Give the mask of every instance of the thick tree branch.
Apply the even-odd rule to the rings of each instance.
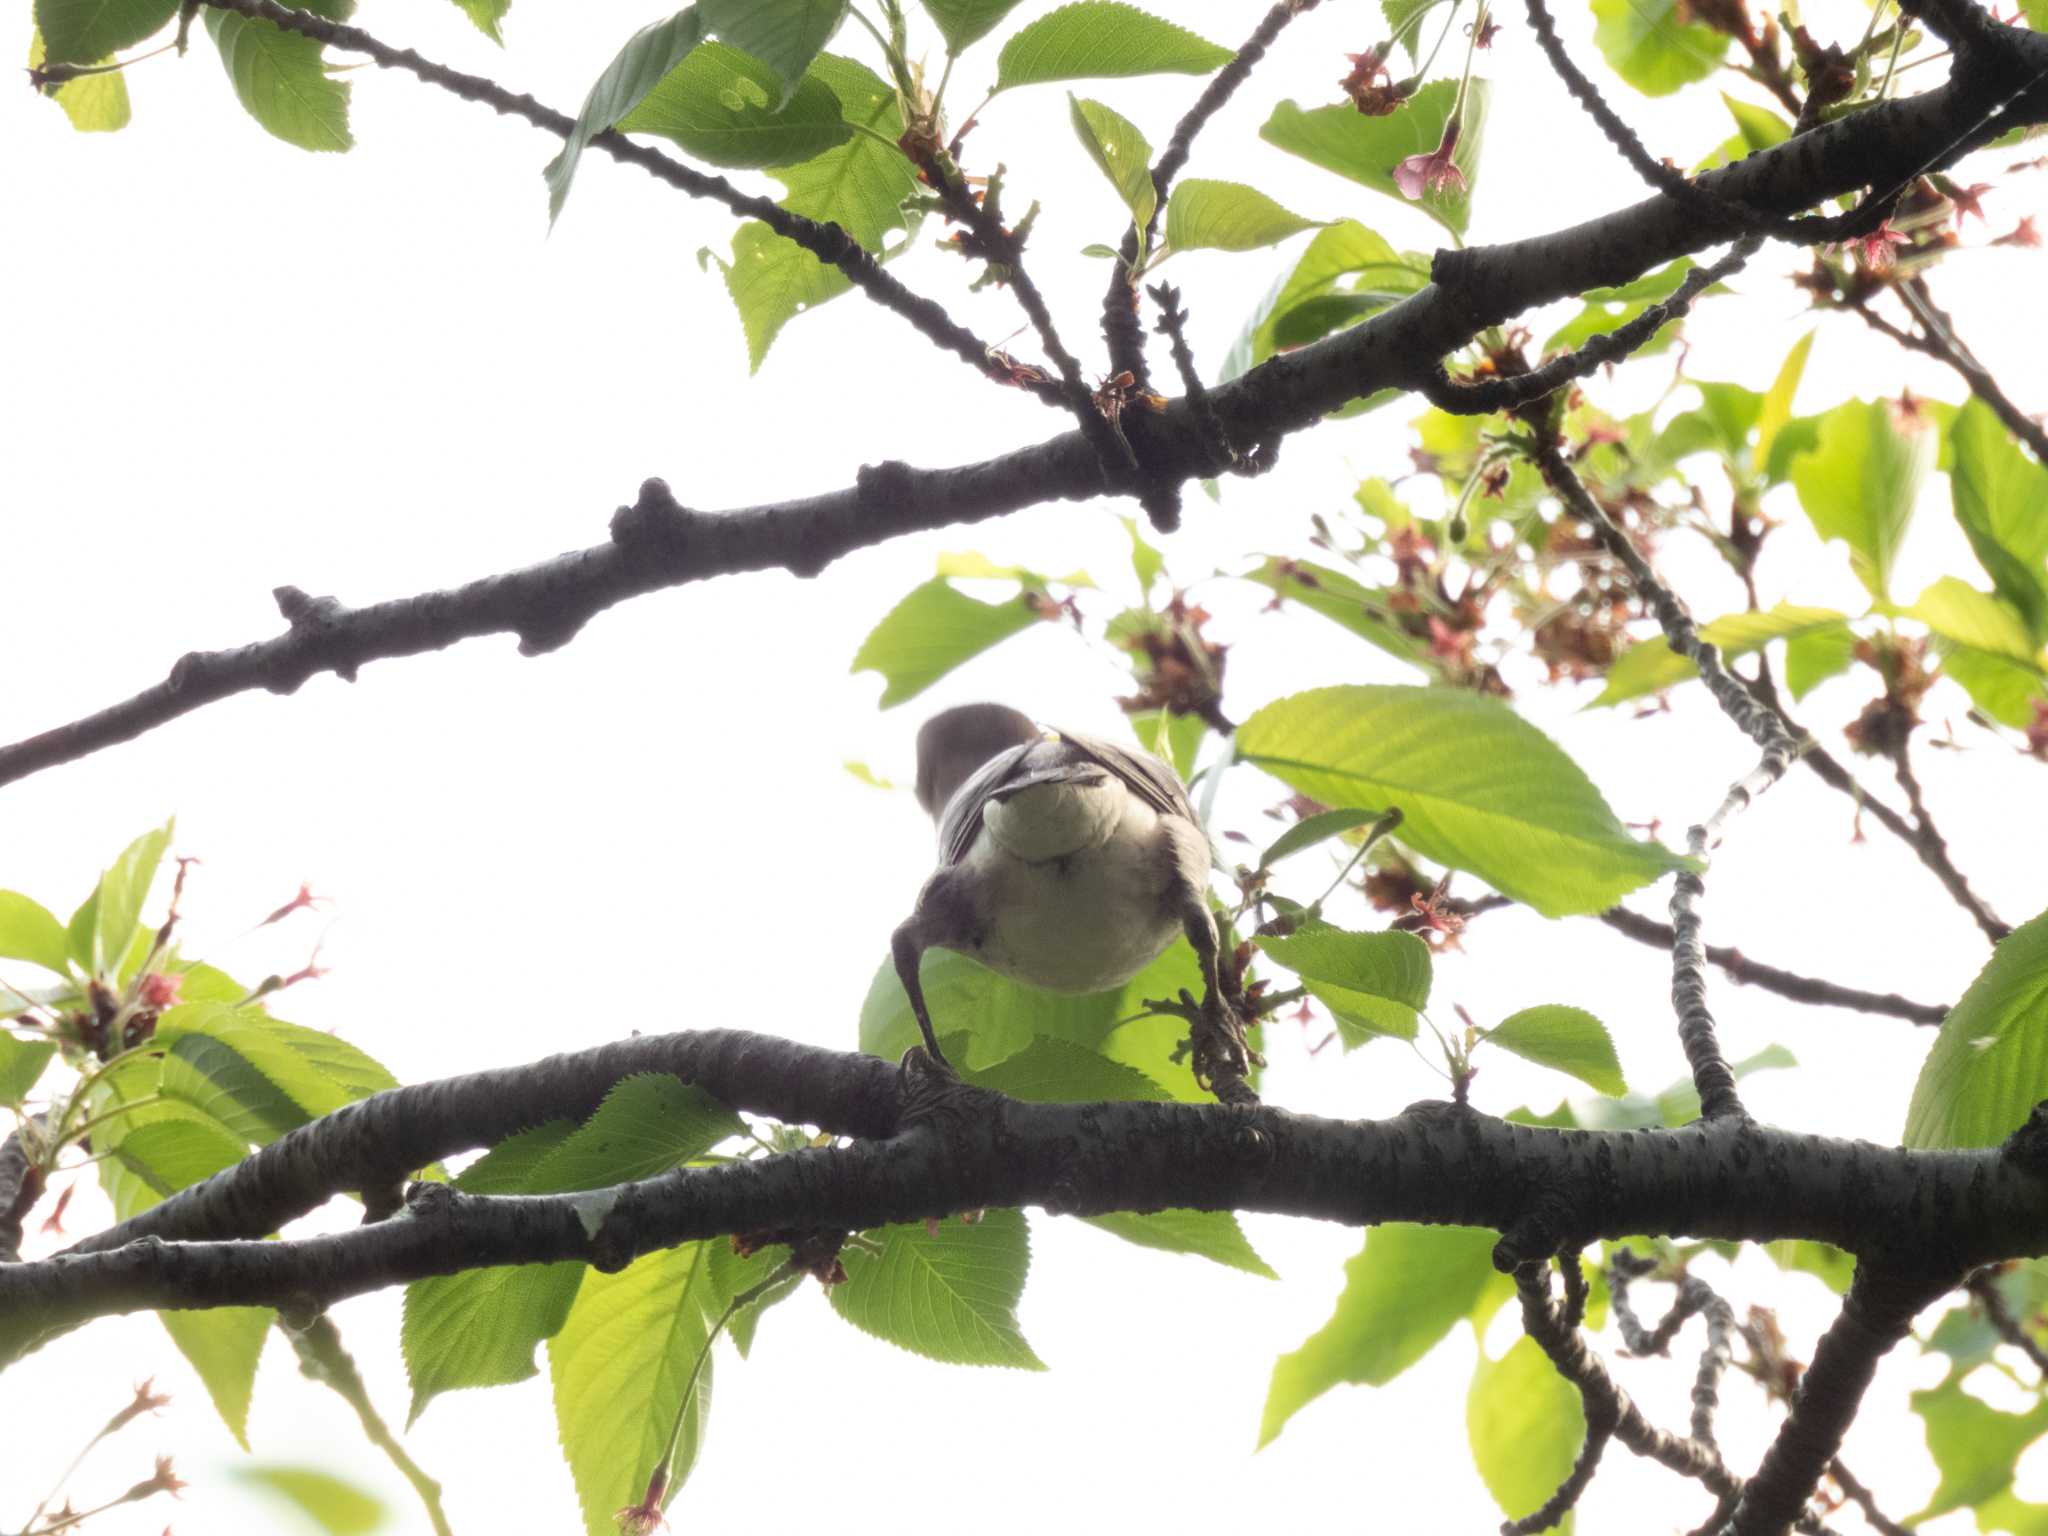
[[[1921,1025],[1939,1025],[1948,1016],[1948,1006],[1919,1003],[1893,993],[1877,993],[1787,971],[1754,959],[1733,947],[1708,945],[1705,949],[1706,958],[1739,985],[1750,985],[1799,1002],[1893,1016]],[[1600,922],[1641,943],[1668,951],[1674,939],[1672,926],[1620,906],[1599,914]]]
[[[455,588],[358,609],[315,603],[283,588],[298,623],[283,637],[185,659],[166,681],[105,710],[0,749],[0,784],[126,740],[218,699],[260,687],[286,693],[320,670],[348,675],[366,661],[433,650],[486,633],[515,632],[530,653],[560,646],[593,614],[626,598],[708,577],[775,568],[813,575],[844,554],[909,532],[981,520],[1049,501],[1090,498],[1103,490],[1099,460],[1077,430],[978,464],[931,471],[886,464],[862,473],[854,486],[815,497],[716,515],[684,511],[654,482],[611,542]],[[1349,330],[1279,357],[1210,392],[1209,402],[1231,443],[1271,443],[1382,387],[1421,387],[1444,358],[1483,329],[1525,309],[1593,287],[1627,282],[1651,267],[1717,243],[1715,234],[1672,199],[1660,195],[1583,225],[1506,244],[1438,255],[1438,283]],[[1955,158],[1987,134],[2048,118],[2048,89],[2001,95],[1971,78],[1958,78],[1917,97],[1889,100],[1700,178],[1720,194],[1786,212]],[[1143,452],[1148,475],[1190,478],[1215,472],[1213,439],[1184,400],[1145,418]],[[2010,42],[2029,67],[2048,72],[2048,36],[2019,32]],[[262,16],[271,0],[235,0]]]
[[[1729,1527],[1733,1536],[1778,1536],[1792,1524],[1833,1462],[1881,1358],[1906,1335],[1916,1312],[1954,1285],[1954,1275],[1915,1269],[1901,1271],[1860,1262],[1840,1314],[1818,1342],[1813,1359],[1794,1394],[1787,1420],[1742,1496]]]
[[[577,1259],[615,1270],[642,1252],[698,1238],[793,1226],[854,1230],[977,1208],[1033,1205],[1072,1215],[1172,1207],[1265,1211],[1361,1225],[1397,1220],[1482,1226],[1503,1232],[1494,1260],[1509,1269],[1558,1247],[1558,1233],[1610,1239],[1629,1234],[1828,1241],[1881,1268],[1889,1262],[1956,1276],[1989,1262],[2048,1251],[2048,1108],[1996,1150],[1913,1151],[1792,1133],[1729,1117],[1673,1131],[1555,1131],[1505,1122],[1464,1107],[1424,1102],[1387,1121],[1337,1122],[1271,1108],[1143,1102],[1062,1105],[1018,1102],[850,1053],[825,1052],[739,1031],[630,1041],[537,1064],[389,1091],[291,1133],[239,1166],[54,1259],[0,1267],[0,1354],[98,1314],[156,1308],[271,1305],[303,1319],[334,1300],[403,1281],[490,1265]],[[347,1188],[422,1157],[595,1106],[605,1071],[674,1070],[730,1104],[874,1139],[677,1172],[608,1189],[559,1196],[475,1197],[435,1183],[414,1185],[400,1214],[339,1235],[253,1242],[327,1189]]]

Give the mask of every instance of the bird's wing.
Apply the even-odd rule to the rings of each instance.
[[[1160,815],[1179,816],[1199,825],[1199,819],[1180,780],[1169,766],[1149,754],[1134,751],[1102,739],[1060,731],[1060,738],[1084,757],[1113,774]]]
[[[1042,739],[1000,752],[960,786],[944,808],[939,821],[939,845],[941,865],[957,864],[970,850],[981,829],[986,806],[1039,784],[1100,782],[1106,773],[1124,779],[1126,775],[1099,755],[1103,744],[1096,743],[1094,752],[1070,739]]]

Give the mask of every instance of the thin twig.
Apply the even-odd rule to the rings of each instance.
[[[1965,1287],[1983,1308],[1987,1319],[2003,1341],[2020,1350],[2048,1380],[2048,1350],[2044,1350],[2027,1326],[2014,1314],[1997,1286],[1995,1270],[1979,1270],[1969,1278]]]

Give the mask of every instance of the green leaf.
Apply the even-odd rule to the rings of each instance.
[[[204,17],[239,100],[252,117],[270,134],[299,148],[317,152],[344,152],[354,144],[348,123],[349,83],[328,73],[320,40],[285,31],[268,21],[208,8]]]
[[[242,1161],[247,1144],[218,1122],[201,1116],[180,1116],[137,1124],[113,1144],[107,1156],[120,1164],[140,1185],[115,1203],[120,1218],[125,1220],[159,1201]]]
[[[1661,1125],[1675,1129],[1699,1119],[1701,1108],[1697,1088],[1689,1076],[1677,1080],[1656,1096],[1649,1119],[1638,1119],[1628,1115],[1629,1108],[1641,1102],[1641,1095],[1631,1094],[1624,1099],[1592,1101],[1586,1108],[1597,1112],[1586,1114],[1586,1126],[1593,1129],[1624,1129],[1623,1121],[1610,1118],[1596,1111],[1621,1109],[1627,1129],[1645,1125]],[[1798,1065],[1794,1054],[1781,1045],[1774,1044],[1731,1064],[1731,1071],[1739,1083],[1756,1071],[1792,1069]]]
[[[1351,809],[1320,812],[1298,820],[1260,854],[1257,867],[1268,870],[1287,856],[1374,821],[1375,815],[1368,811]]]
[[[1075,132],[1099,170],[1108,179],[1131,214],[1135,227],[1142,233],[1156,212],[1156,193],[1150,173],[1151,148],[1135,126],[1108,107],[1096,101],[1079,98],[1069,92],[1070,120]]]
[[[574,179],[581,155],[593,138],[617,126],[703,39],[704,27],[696,5],[688,6],[666,19],[646,26],[629,39],[591,88],[563,148],[544,169],[550,198],[550,222],[558,218]]]
[[[771,67],[735,48],[707,40],[692,50],[616,125],[620,132],[653,134],[670,139],[695,158],[726,168],[756,168],[791,165],[812,159],[852,136],[836,96],[820,79],[805,76],[784,97],[780,78]]]
[[[586,1123],[573,1131],[558,1121],[503,1142],[454,1181],[467,1194],[548,1194],[599,1188],[658,1175],[700,1154],[742,1128],[737,1116],[702,1091],[664,1073],[628,1077],[613,1088]],[[516,1382],[535,1375],[534,1348],[563,1328],[584,1277],[581,1262],[478,1269],[416,1282],[407,1288],[400,1342],[414,1392],[408,1423],[415,1421],[431,1399],[443,1391]]]
[[[957,55],[986,35],[1016,6],[1019,0],[922,0],[923,6],[944,38],[948,55]]]
[[[1821,682],[1846,670],[1854,659],[1857,637],[1846,623],[1803,632],[1787,637],[1784,656],[1785,681],[1795,700],[1802,699]]]
[[[904,131],[893,88],[854,61],[825,53],[813,64],[810,74],[825,83],[839,99],[845,120],[871,130],[879,139],[862,132],[811,160],[772,172],[788,189],[781,206],[815,220],[840,224],[863,248],[888,260],[904,248],[903,243],[884,251],[885,236],[912,228],[901,206],[916,191],[916,172],[893,143]],[[725,281],[740,313],[749,346],[750,366],[757,371],[777,333],[790,319],[846,291],[851,286],[844,274],[755,221],[737,230]]]
[[[1206,249],[1245,251],[1276,244],[1303,230],[1325,226],[1328,222],[1307,219],[1294,213],[1255,188],[1234,182],[1190,178],[1176,183],[1169,197],[1166,221],[1166,241],[1173,250]]]
[[[1045,1369],[1021,1334],[1014,1311],[1029,1267],[1029,1239],[1022,1212],[995,1208],[973,1224],[948,1219],[931,1231],[922,1223],[892,1225],[864,1234],[883,1249],[878,1256],[849,1247],[841,1256],[849,1279],[829,1292],[833,1310],[862,1330],[909,1351],[946,1363],[1006,1366],[1034,1370]]]
[[[1396,187],[1393,171],[1402,160],[1436,151],[1458,93],[1457,81],[1442,79],[1420,88],[1399,110],[1385,117],[1366,117],[1347,102],[1305,110],[1287,99],[1277,103],[1259,136],[1280,149],[1419,209],[1461,237],[1468,227],[1472,189],[1482,148],[1490,91],[1486,81],[1475,78],[1469,82],[1460,137],[1451,159],[1466,178],[1466,189],[1447,187],[1412,204]]]
[[[767,67],[782,85],[779,104],[786,106],[796,96],[807,69],[839,27],[846,11],[846,0],[698,0],[706,30]]]
[[[79,957],[95,975],[110,975],[127,952],[175,823],[170,822],[137,838],[101,876],[93,901],[88,954]],[[76,954],[76,937],[71,940]]]
[[[246,1429],[255,1376],[265,1342],[276,1315],[272,1308],[224,1307],[201,1311],[165,1311],[157,1314],[167,1332],[201,1380],[227,1428],[245,1451],[249,1448]]]
[[[1902,435],[1893,425],[1888,401],[1848,401],[1819,418],[1817,445],[1793,461],[1791,477],[1807,515],[1822,539],[1841,539],[1849,546],[1853,568],[1874,598],[1885,600],[1891,567],[1913,511],[1918,489],[1934,454],[1936,435],[1931,429]]]
[[[1788,352],[1772,384],[1764,395],[1757,422],[1757,440],[1754,447],[1753,463],[1766,471],[1767,477],[1775,480],[1778,476],[1770,473],[1778,437],[1792,420],[1791,410],[1813,342],[1815,332],[1809,331]]]
[[[57,1049],[55,1042],[25,1040],[12,1034],[0,1033],[0,1104],[19,1107],[34,1088]]]
[[[1936,635],[1962,646],[1996,655],[2039,670],[2040,647],[2023,616],[1997,597],[1981,592],[1955,577],[1941,577],[1925,589],[1913,605],[1900,611],[1902,615],[1920,620]]]
[[[2017,928],[1996,946],[1989,961],[1941,1026],[1915,1085],[1902,1141],[1913,1148],[1994,1147],[2024,1122],[2033,1106],[2048,1096],[2048,1031],[2038,1027],[2048,1002],[2048,912]]]
[[[1428,643],[1403,627],[1401,615],[1385,589],[1367,588],[1343,571],[1309,562],[1269,556],[1262,566],[1245,577],[1325,617],[1399,659],[1419,667],[1428,668]]]
[[[1663,96],[1706,77],[1718,67],[1729,42],[1727,34],[1684,19],[1689,13],[1678,0],[1591,0],[1597,23],[1594,41],[1611,67],[1628,83],[1647,96]]]
[[[1487,1042],[1535,1063],[1570,1074],[1606,1095],[1618,1096],[1628,1091],[1609,1031],[1595,1016],[1581,1009],[1556,1005],[1543,1005],[1519,1010],[1485,1035]]]
[[[162,1064],[161,1093],[189,1104],[251,1142],[261,1144],[363,1096],[348,1085],[327,1077],[304,1051],[293,1045],[288,1037],[298,1026],[279,1027],[260,1010],[207,1003],[186,1005],[167,1011],[159,1025],[159,1038],[169,1047]]]
[[[1736,124],[1741,141],[1746,150],[1753,153],[1774,147],[1790,138],[1792,127],[1781,115],[1766,107],[1741,100],[1722,92],[1722,101]],[[1811,343],[1809,338],[1801,343],[1801,348]]]
[[[1148,593],[1163,567],[1165,557],[1145,539],[1134,518],[1124,517],[1119,520],[1124,524],[1132,545],[1131,558],[1133,572],[1137,579],[1141,594]]]
[[[1345,1284],[1330,1319],[1298,1348],[1276,1360],[1263,1413],[1258,1444],[1270,1443],[1295,1413],[1340,1382],[1382,1387],[1423,1358],[1456,1324],[1479,1306],[1495,1276],[1491,1255],[1497,1235],[1484,1229],[1387,1223],[1369,1230],[1362,1251],[1345,1264]]]
[[[28,961],[60,976],[69,975],[69,945],[64,927],[48,910],[27,896],[11,891],[0,890],[0,959]]]
[[[1035,20],[1007,39],[999,55],[995,92],[1029,84],[1088,78],[1126,77],[1158,73],[1209,74],[1234,57],[1233,51],[1216,45],[1183,28],[1116,0],[1077,0]]]
[[[1767,612],[1733,612],[1701,627],[1701,638],[1719,647],[1725,661],[1757,651],[1771,641],[1816,634],[1849,635],[1847,615],[1832,609],[1799,606],[1782,602]],[[1682,684],[1699,677],[1696,665],[1673,651],[1661,635],[1634,642],[1608,670],[1603,690],[1592,702],[1592,706],[1611,706]]]
[[[1138,1246],[1207,1258],[1219,1264],[1269,1278],[1279,1278],[1248,1241],[1233,1211],[1200,1211],[1177,1208],[1148,1213],[1115,1212],[1082,1220]]]
[[[1398,839],[1426,857],[1473,874],[1550,917],[1603,911],[1623,894],[1684,863],[1666,848],[1631,837],[1582,770],[1551,741],[1499,701],[1468,692],[1397,686],[1338,686],[1279,699],[1253,715],[1237,732],[1237,754],[1327,806],[1404,812]]]
[[[1440,0],[1380,0],[1380,8],[1388,24],[1391,37],[1398,40],[1408,53],[1411,61],[1419,66],[1423,60],[1423,51],[1420,45],[1420,18],[1436,7]]]
[[[615,1512],[639,1502],[685,1401],[685,1389],[697,1371],[666,1497],[671,1498],[686,1479],[698,1452],[711,1397],[709,1243],[694,1242],[643,1256],[617,1274],[589,1273],[565,1324],[547,1344],[559,1439],[571,1469],[588,1536],[616,1536]]]
[[[1808,1240],[1779,1240],[1760,1245],[1766,1255],[1783,1270],[1813,1274],[1838,1295],[1846,1294],[1854,1273],[1856,1262],[1853,1256],[1827,1243]]]
[[[131,121],[130,101],[124,73],[117,71],[81,76],[43,94],[56,101],[77,132],[119,131]],[[32,72],[45,62],[46,50],[40,30],[32,32],[28,64]],[[91,63],[108,63],[110,59],[97,59]]]
[[[2041,512],[2048,504],[2048,470],[2035,463],[2016,443],[1988,406],[1973,397],[1954,418],[1948,437],[1952,455],[1951,484],[1955,515],[2000,597],[2021,614],[2034,640],[2048,639],[2048,571],[2044,571],[2044,558],[2048,558],[2048,519]]]
[[[1347,303],[1350,312],[1332,317],[1318,335],[1363,318],[1428,284],[1429,258],[1412,253],[1397,253],[1382,237],[1353,220],[1340,220],[1319,232],[1251,314],[1223,360],[1219,379],[1228,382],[1270,358],[1280,346],[1279,330],[1298,310],[1318,300],[1333,299]],[[1339,279],[1355,274],[1355,289],[1341,294],[1335,292]],[[1300,344],[1291,336],[1287,344]]]
[[[1997,1410],[1964,1390],[1960,1373],[1953,1373],[1936,1388],[1913,1393],[1909,1401],[1925,1423],[1928,1449],[1940,1473],[1940,1482],[1926,1508],[1906,1522],[1914,1526],[1956,1509],[1975,1506],[1981,1511],[1995,1498],[2010,1491],[2018,1456],[2048,1431],[2048,1400],[2037,1404],[2023,1415]],[[2023,1529],[1997,1521],[1985,1529]]]
[[[2036,703],[2048,697],[2039,668],[2002,655],[1938,641],[1943,673],[1965,688],[1978,711],[2014,729],[2028,729],[2036,718]]]
[[[854,659],[851,671],[878,671],[887,683],[878,705],[885,710],[914,697],[956,667],[1039,621],[1038,610],[1025,593],[1001,603],[988,603],[966,596],[944,578],[934,578],[911,591],[866,637]]]
[[[503,45],[500,24],[510,8],[511,0],[454,0],[455,5],[471,20],[473,25],[493,41]]]
[[[947,950],[932,950],[924,956],[920,976],[928,1007],[941,1039],[964,1035],[964,1056],[953,1055],[954,1064],[964,1071],[991,1066],[1025,1049],[1040,1034],[1095,1046],[1115,1027],[1123,992],[1074,995],[1044,993],[1007,979],[968,958]],[[863,1006],[859,1027],[859,1049],[894,1060],[921,1038],[892,961],[880,965]]]
[[[228,1475],[242,1485],[269,1493],[295,1509],[330,1536],[363,1536],[383,1526],[390,1511],[381,1499],[350,1482],[311,1467],[269,1464],[229,1466]],[[495,38],[495,30],[485,29]]]
[[[1030,1102],[1163,1101],[1171,1096],[1137,1068],[1110,1060],[1086,1046],[1050,1036],[1039,1036],[1022,1050],[992,1065],[962,1074],[976,1085]]]
[[[1417,1015],[1427,1004],[1432,976],[1428,946],[1414,935],[1400,932],[1352,933],[1318,923],[1306,924],[1290,935],[1261,937],[1255,941],[1262,952],[1295,972],[1312,994],[1332,1011],[1347,1051],[1381,1035],[1412,1040],[1417,1032]]]
[[[1475,1463],[1487,1487],[1504,1514],[1515,1520],[1541,1507],[1571,1470],[1585,1435],[1585,1420],[1578,1390],[1560,1375],[1534,1339],[1523,1335],[1498,1361],[1480,1354],[1467,1400],[1467,1429]]]
[[[168,23],[176,13],[179,0],[36,0],[33,10],[35,24],[43,37],[50,63],[92,64],[142,41]]]

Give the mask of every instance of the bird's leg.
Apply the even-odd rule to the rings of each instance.
[[[892,951],[896,970],[922,1034],[926,1051],[935,1065],[949,1072],[951,1068],[939,1046],[921,986],[920,969],[921,957],[929,942],[922,916],[914,915],[895,930],[892,936]]]
[[[1192,1065],[1198,1081],[1204,1083],[1225,1103],[1258,1103],[1257,1095],[1247,1080],[1254,1058],[1248,1046],[1245,1021],[1234,1001],[1227,995],[1221,973],[1220,940],[1215,919],[1202,891],[1189,884],[1179,894],[1183,927],[1201,965],[1205,989],[1199,1024],[1191,1027]]]

